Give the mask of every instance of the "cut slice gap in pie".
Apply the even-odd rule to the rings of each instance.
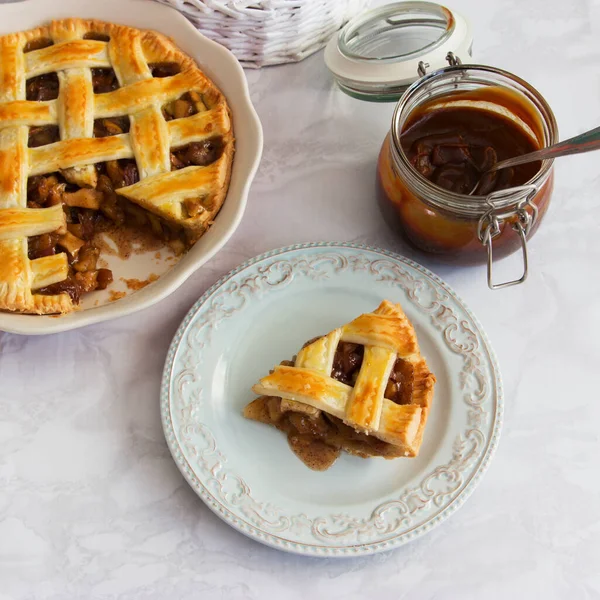
[[[63,19],[33,30],[0,36],[0,181],[4,185],[0,197],[0,310],[40,314],[69,312],[77,308],[82,294],[106,288],[113,279],[111,271],[101,266],[102,232],[110,231],[121,238],[140,239],[143,233],[181,255],[210,228],[226,197],[234,151],[234,140],[229,107],[224,96],[191,58],[160,33],[93,20]]]
[[[330,467],[342,451],[365,458],[379,456],[387,459],[418,456],[434,392],[435,378],[420,352],[414,328],[399,305],[386,300],[372,313],[364,314],[342,327],[306,343],[293,361],[283,361],[251,389],[260,396],[245,407],[244,417],[271,425],[286,433],[290,447],[305,464],[315,470],[325,470]]]

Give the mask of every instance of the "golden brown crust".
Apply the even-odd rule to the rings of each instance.
[[[278,366],[252,388],[255,393],[282,399],[290,411],[300,403],[331,415],[357,431],[372,436],[395,447],[395,453],[383,447],[387,455],[417,456],[419,450],[434,390],[435,378],[420,353],[414,328],[399,305],[384,301],[374,312],[362,315],[348,324],[304,346],[296,358],[294,366]],[[364,356],[354,385],[350,386],[332,378],[332,367],[337,346],[341,342],[364,345]],[[386,387],[397,358],[411,364],[412,392],[409,403],[399,404],[385,397]],[[378,452],[377,446],[367,445],[370,449],[358,453],[374,455]]]
[[[193,242],[207,230],[224,202],[229,184],[234,148],[230,109],[222,93],[190,57],[180,50],[169,38],[155,31],[141,30],[103,21],[71,18],[55,21],[35,29],[0,37],[0,241],[0,302],[0,310],[41,313],[71,311],[74,307],[68,295],[46,296],[30,293],[34,275],[27,256],[27,236],[57,229],[49,214],[27,209],[26,186],[28,176],[45,174],[60,170],[69,181],[83,187],[95,187],[97,179],[94,163],[127,158],[136,160],[141,182],[118,190],[124,196],[189,231],[188,238]],[[188,186],[181,189],[192,194],[191,185],[201,180],[203,192],[201,208],[188,215],[182,206],[189,196],[165,193],[167,181],[179,181],[171,175],[170,148],[203,140],[218,135],[224,148],[216,165],[186,167]],[[25,84],[29,78],[54,73],[58,73],[60,94],[56,100],[38,102],[25,100]],[[166,123],[160,108],[188,92],[200,94],[202,113]],[[93,138],[94,118],[130,116],[131,126],[129,133],[101,138]],[[35,148],[27,148],[28,127],[58,124],[61,141]],[[93,94],[91,68],[113,68],[119,81],[120,88],[101,94]],[[176,63],[180,72],[174,75],[154,78],[149,65],[157,63]],[[64,271],[54,269],[47,279],[39,270],[47,263],[38,263],[35,275],[39,281],[55,279]],[[25,52],[27,44],[42,39],[52,41],[51,45]],[[136,195],[141,187],[148,192],[147,198]],[[152,202],[159,194],[163,195],[160,203]]]
[[[422,359],[414,364],[413,394],[412,401],[422,408],[419,426],[413,444],[413,448],[410,449],[410,456],[416,456],[421,445],[423,436],[433,397],[436,379],[434,375],[430,372],[424,359]]]

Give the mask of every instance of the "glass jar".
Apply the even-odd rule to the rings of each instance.
[[[450,104],[460,101],[476,110],[486,110],[498,113],[520,129],[533,147],[542,148],[558,142],[557,125],[551,109],[538,91],[517,76],[493,67],[475,64],[461,64],[461,59],[472,61],[473,38],[468,20],[457,12],[431,2],[409,1],[381,6],[354,18],[328,44],[325,51],[325,62],[342,90],[354,98],[371,101],[398,101],[390,130],[382,146],[377,167],[380,206],[386,220],[406,239],[421,250],[436,254],[440,259],[466,263],[488,262],[488,286],[495,288],[521,283],[527,277],[527,242],[539,227],[549,205],[553,184],[553,166],[550,160],[543,161],[533,176],[529,173],[524,184],[480,196],[454,193],[432,183],[412,165],[400,142],[404,126],[429,103]],[[514,281],[495,283],[492,274],[493,258],[511,254],[520,248],[523,254],[523,276]]]
[[[488,262],[488,282],[491,288],[503,287],[524,281],[527,274],[527,241],[537,230],[548,208],[553,186],[553,160],[542,161],[540,170],[524,185],[490,193],[486,196],[469,196],[448,191],[432,183],[414,168],[403,149],[400,140],[404,124],[417,107],[437,100],[481,103],[509,114],[534,136],[540,148],[556,143],[558,139],[557,125],[552,111],[540,93],[523,80],[508,72],[482,65],[456,65],[439,70],[418,80],[403,95],[395,109],[390,133],[386,136],[379,157],[377,171],[380,205],[387,222],[416,247],[446,259],[468,263]],[[509,255],[520,248],[523,252],[524,268],[523,276],[517,280],[500,284],[492,282],[492,258]]]

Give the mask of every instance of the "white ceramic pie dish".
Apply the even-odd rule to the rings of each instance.
[[[182,50],[194,58],[203,70],[223,92],[232,110],[236,150],[227,198],[212,227],[178,262],[168,259],[167,252],[161,252],[161,258],[157,257],[156,251],[132,255],[126,262],[114,257],[108,257],[109,266],[113,271],[115,281],[107,290],[86,295],[82,301],[82,309],[63,316],[41,316],[0,312],[0,330],[22,334],[36,335],[60,332],[127,315],[152,305],[174,292],[186,279],[219,251],[233,234],[240,222],[245,209],[249,188],[260,161],[263,141],[261,124],[251,102],[245,76],[240,64],[230,51],[200,34],[180,13],[163,5],[145,0],[27,0],[19,3],[0,5],[0,35],[33,28],[53,19],[72,17],[94,18],[144,29],[154,29],[171,37]],[[146,280],[152,275],[160,276],[156,281],[135,292],[127,289],[121,278]],[[111,292],[127,292],[127,296],[111,302]]]

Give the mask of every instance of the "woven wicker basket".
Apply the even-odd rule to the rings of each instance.
[[[370,0],[157,0],[178,10],[191,20],[201,33],[230,49],[236,56],[243,66],[257,68],[264,66],[299,61],[323,47],[329,39],[345,22],[368,6]]]

